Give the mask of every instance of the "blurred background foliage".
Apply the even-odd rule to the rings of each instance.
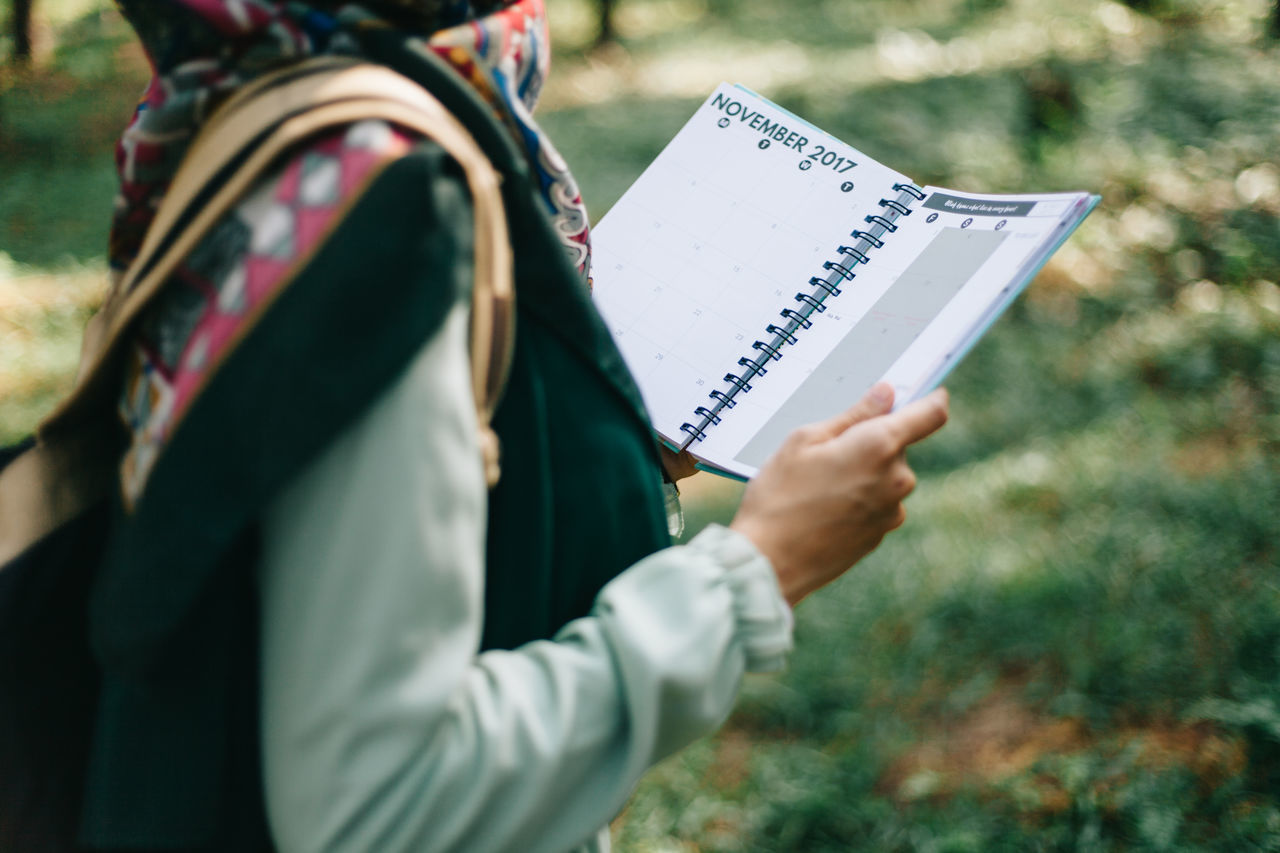
[[[614,831],[622,851],[1280,851],[1280,137],[1280,16],[1265,0],[617,0],[602,32],[600,5],[583,0],[549,0],[558,53],[540,116],[573,167],[595,215],[606,210],[720,80],[744,83],[916,179],[974,191],[1095,190],[1105,201],[951,379],[953,423],[912,456],[922,478],[905,527],[847,577],[797,610],[797,652],[783,677],[752,679],[725,730],[660,765],[642,784]],[[36,0],[30,61],[18,62],[8,35],[0,94],[0,441],[22,436],[71,381],[82,323],[101,294],[105,234],[113,185],[111,146],[145,80],[145,65],[110,6],[98,0]],[[740,487],[700,474],[684,489],[691,530],[731,516]]]

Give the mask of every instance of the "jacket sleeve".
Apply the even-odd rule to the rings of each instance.
[[[563,851],[588,842],[619,809],[642,772],[660,758],[712,730],[729,714],[743,671],[777,669],[791,645],[790,615],[766,559],[746,540],[725,528],[709,528],[688,545],[665,549],[630,568],[602,590],[590,615],[566,625],[555,638],[508,651],[477,652],[482,624],[486,491],[479,460],[467,357],[468,302],[463,297],[399,379],[273,502],[263,520],[261,588],[263,761],[268,811],[275,842],[285,851]]]

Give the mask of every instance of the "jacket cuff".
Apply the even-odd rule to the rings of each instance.
[[[690,541],[687,547],[699,553],[705,554],[724,568],[727,584],[732,594],[738,637],[744,649],[746,670],[752,672],[774,672],[782,669],[793,646],[792,636],[794,623],[791,609],[783,597],[771,564],[748,538],[722,525],[712,524]]]

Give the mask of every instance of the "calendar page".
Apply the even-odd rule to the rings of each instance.
[[[723,83],[593,230],[593,295],[638,383],[658,433],[675,446],[689,438],[680,428],[738,366],[738,360],[793,301],[810,277],[823,273],[822,265],[863,217],[879,210],[877,203],[894,184],[908,179],[744,88]]]

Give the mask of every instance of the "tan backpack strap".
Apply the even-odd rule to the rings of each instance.
[[[113,382],[112,357],[124,343],[125,333],[181,261],[247,190],[263,169],[288,147],[325,128],[369,118],[385,119],[430,137],[463,166],[474,205],[476,242],[472,334],[473,391],[482,429],[487,425],[505,380],[511,357],[513,303],[512,263],[497,173],[464,127],[419,85],[382,66],[355,63],[335,68],[333,60],[325,59],[316,73],[300,75],[301,65],[276,74],[290,78],[276,85],[270,77],[258,83],[252,97],[231,100],[212,116],[190,150],[150,228],[139,255],[102,310],[103,320],[97,352],[86,353],[76,391],[41,426],[40,433],[49,434],[102,393],[95,386]],[[273,124],[278,124],[267,139],[253,148],[247,159],[167,246],[168,235],[208,182]],[[163,256],[151,262],[163,245]]]
[[[325,129],[367,119],[384,119],[432,139],[463,167],[474,206],[475,258],[471,345],[472,384],[487,482],[492,486],[498,478],[498,444],[489,422],[509,370],[513,339],[514,296],[511,253],[500,189],[500,177],[469,133],[434,97],[412,81],[384,67],[328,58],[308,61],[262,78],[214,112],[191,147],[163,200],[136,260],[112,290],[86,335],[79,375],[73,393],[38,427],[38,444],[0,472],[0,565],[96,501],[115,481],[114,463],[104,466],[101,458],[114,455],[104,444],[114,433],[114,396],[119,382],[120,361],[134,322],[182,260],[247,191],[265,168],[288,148]],[[193,206],[211,180],[234,162],[236,170],[198,210]]]
[[[114,435],[87,430],[80,430],[59,438],[54,444],[41,443],[21,454],[0,471],[0,568],[43,537],[82,512],[103,495],[117,476],[117,442]]]

